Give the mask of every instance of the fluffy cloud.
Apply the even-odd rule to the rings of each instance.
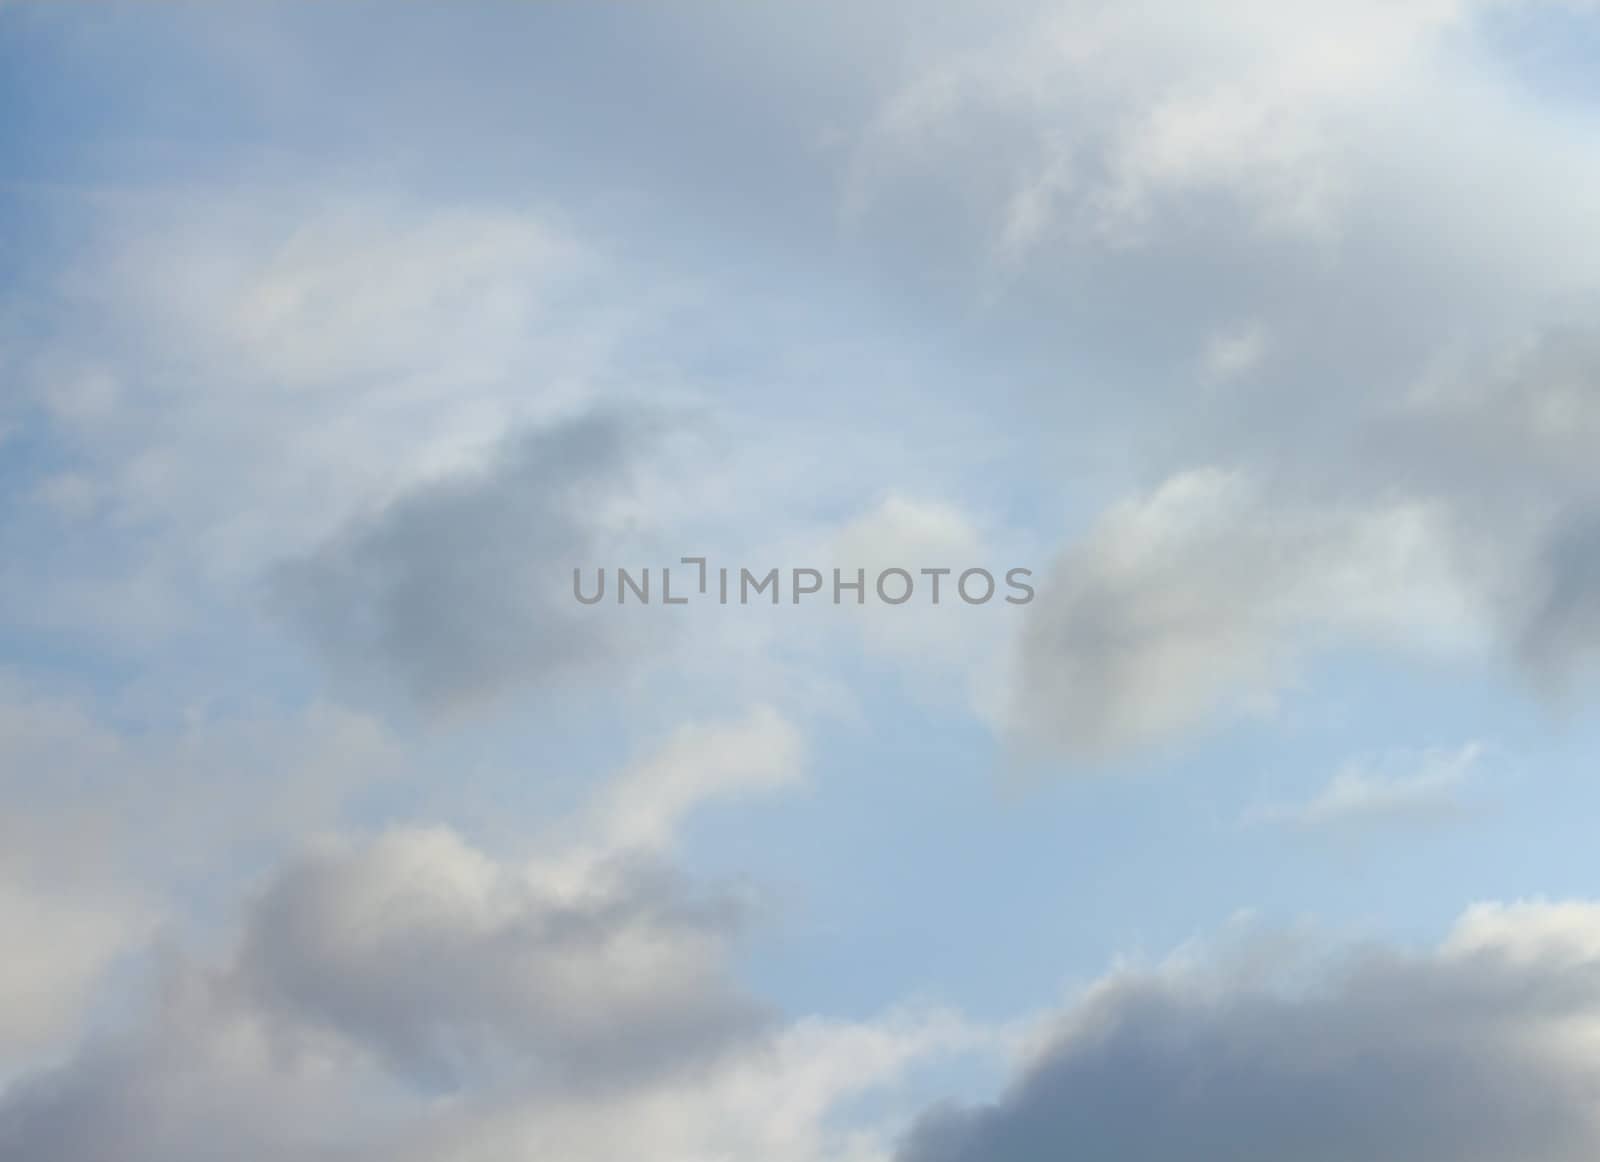
[[[639,1073],[669,1064],[686,1068],[699,1056],[760,1026],[760,1011],[728,979],[725,959],[739,917],[733,901],[697,897],[659,868],[622,866],[591,870],[579,883],[557,885],[496,862],[444,829],[394,831],[363,845],[317,851],[285,867],[248,913],[240,952],[228,980],[274,1017],[275,1028],[331,1029],[379,1054],[399,1073],[446,1081],[504,1055],[532,1073],[569,1084],[625,1084]]]
[[[686,726],[612,783],[565,842],[552,838],[526,861],[497,861],[445,828],[400,830],[357,845],[337,844],[307,854],[284,868],[250,908],[229,982],[288,1025],[337,1030],[352,1042],[371,1047],[400,1073],[443,1078],[507,1059],[549,1085],[623,1085],[665,1066],[689,1069],[696,1060],[761,1029],[765,1014],[730,978],[727,957],[744,919],[738,898],[694,890],[665,859],[677,824],[686,813],[708,800],[781,788],[800,776],[801,750],[797,730],[771,710],[759,710],[743,722]]]
[[[1184,962],[1161,971],[1121,970],[1091,989],[1003,1097],[989,1107],[944,1109],[925,1116],[900,1153],[901,1162],[1005,1162],[1076,1156],[1163,1162],[1179,1158],[1393,1162],[1425,1157],[1475,1162],[1579,1162],[1600,1150],[1595,1040],[1600,1014],[1600,910],[1591,904],[1529,905],[1471,910],[1441,947],[1426,955],[1367,949],[1326,964],[1271,966],[1254,957],[1207,968]]]
[[[881,1128],[832,1124],[841,1104],[929,1057],[991,1046],[990,1034],[938,1013],[893,1015],[880,1022],[779,1022],[733,981],[731,953],[743,916],[736,898],[690,886],[665,860],[677,819],[707,799],[777,788],[797,779],[801,743],[793,727],[768,710],[739,722],[686,727],[622,774],[566,832],[526,858],[494,857],[445,828],[399,829],[366,840],[328,841],[288,861],[252,899],[223,958],[178,954],[161,972],[162,992],[142,1027],[91,1040],[70,1063],[19,1079],[0,1098],[0,1158],[181,1161],[211,1156],[223,1135],[233,1155],[254,1162],[295,1158],[401,1158],[439,1162],[535,1153],[587,1160],[639,1154],[680,1162],[712,1156],[759,1156],[810,1162],[881,1158],[887,1141]]]
[[[1118,505],[1042,579],[1019,646],[1011,727],[1025,738],[1087,756],[1105,756],[1127,746],[1164,740],[1218,712],[1233,712],[1274,697],[1303,650],[1354,637],[1462,649],[1475,643],[1480,619],[1475,600],[1452,568],[1450,525],[1428,506],[1401,504],[1375,509],[1286,505],[1244,474],[1209,469],[1177,475],[1148,496]]]

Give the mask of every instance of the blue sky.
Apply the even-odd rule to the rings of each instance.
[[[203,1159],[224,1134],[244,1159],[1008,1162],[1065,1157],[1576,1162],[1600,1147],[1589,1039],[1600,1009],[1600,905],[1593,888],[1594,661],[1600,654],[1600,361],[1591,242],[1600,213],[1592,3],[1528,0],[951,5],[52,5],[0,3],[0,945],[21,950],[0,973],[0,1160]],[[1029,568],[1033,602],[850,604],[579,606],[571,570],[675,567],[688,554],[734,569]]]

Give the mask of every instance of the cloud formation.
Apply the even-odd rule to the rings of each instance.
[[[1596,182],[1587,116],[1557,117],[1506,54],[1509,32],[1559,38],[1570,5],[1460,1],[1299,5],[1292,12],[1249,0],[1191,11],[1156,0],[1108,8],[1069,2],[1019,5],[979,36],[929,40],[855,141],[846,199],[860,231],[903,240],[902,268],[962,269],[973,297],[1049,368],[1023,406],[1050,428],[1080,431],[1114,454],[1059,436],[1075,466],[1121,454],[1145,482],[1111,501],[1091,533],[1072,535],[1018,655],[1008,718],[1015,737],[1076,761],[1122,754],[1279,699],[1297,669],[1332,646],[1436,653],[1521,667],[1543,694],[1572,694],[1593,662],[1595,471],[1579,449],[1593,425],[1593,328],[1568,324],[1589,314],[1595,280],[1571,259],[1592,231]],[[1459,190],[1495,191],[1493,215]]]
[[[590,414],[532,430],[510,441],[484,469],[416,487],[370,517],[341,530],[316,551],[278,567],[273,584],[275,602],[337,670],[361,680],[391,682],[424,706],[454,708],[519,684],[543,685],[601,671],[630,659],[648,645],[648,624],[628,622],[617,610],[588,608],[573,599],[572,571],[602,563],[619,502],[631,494],[637,461],[650,437],[650,420],[614,412]]]
[[[983,1107],[942,1109],[924,1116],[899,1153],[900,1162],[1032,1162],[1057,1157],[1117,1158],[1135,1162],[1218,1159],[1260,1162],[1289,1158],[1318,1162],[1401,1162],[1422,1157],[1468,1162],[1581,1162],[1600,1150],[1599,1075],[1594,1054],[1600,992],[1600,908],[1576,903],[1487,906],[1468,912],[1442,947],[1425,955],[1367,949],[1321,966],[1288,965],[1277,970],[1249,959],[1208,969],[1181,963],[1160,971],[1121,970],[1098,984],[1062,1021],[1060,1029],[997,1102]]]
[[[1085,757],[1105,757],[1132,746],[1165,741],[1219,713],[1234,713],[1272,699],[1305,651],[1352,638],[1461,648],[1478,632],[1475,599],[1454,573],[1448,526],[1426,505],[1400,503],[1380,508],[1292,506],[1265,492],[1248,474],[1206,468],[1172,477],[1151,494],[1113,506],[1089,535],[1065,553],[1041,581],[1020,640],[1010,727],[1023,738]]]
[[[675,825],[688,810],[711,799],[774,789],[798,780],[801,749],[796,728],[768,709],[737,722],[686,726],[619,776],[565,834],[523,859],[492,856],[446,828],[400,828],[365,839],[329,840],[285,862],[247,904],[225,957],[174,953],[160,973],[161,992],[141,1026],[90,1039],[68,1063],[22,1077],[0,1094],[0,1158],[47,1162],[189,1162],[214,1156],[219,1139],[243,1162],[382,1158],[437,1162],[549,1153],[582,1161],[641,1155],[677,1162],[712,1156],[758,1156],[806,1162],[883,1157],[882,1130],[833,1128],[836,1107],[929,1057],[990,1047],[991,1035],[948,1015],[908,1013],[873,1022],[781,1021],[734,982],[731,957],[744,914],[736,896],[692,886],[667,859]]]

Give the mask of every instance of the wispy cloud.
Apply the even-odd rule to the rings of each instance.
[[[1430,750],[1405,757],[1410,770],[1395,774],[1396,761],[1374,765],[1370,760],[1354,762],[1338,772],[1317,796],[1302,803],[1263,805],[1246,812],[1246,823],[1317,829],[1345,828],[1392,823],[1433,823],[1459,819],[1470,812],[1461,794],[1485,751],[1481,743],[1471,742],[1453,750]]]

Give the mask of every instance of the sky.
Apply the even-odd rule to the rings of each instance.
[[[999,3],[89,4],[0,1],[0,1162],[250,1162],[1062,1162],[1589,1162],[1600,1150],[1600,892],[1594,848],[1600,645],[1600,274],[1600,9],[1586,0],[1003,0]]]

